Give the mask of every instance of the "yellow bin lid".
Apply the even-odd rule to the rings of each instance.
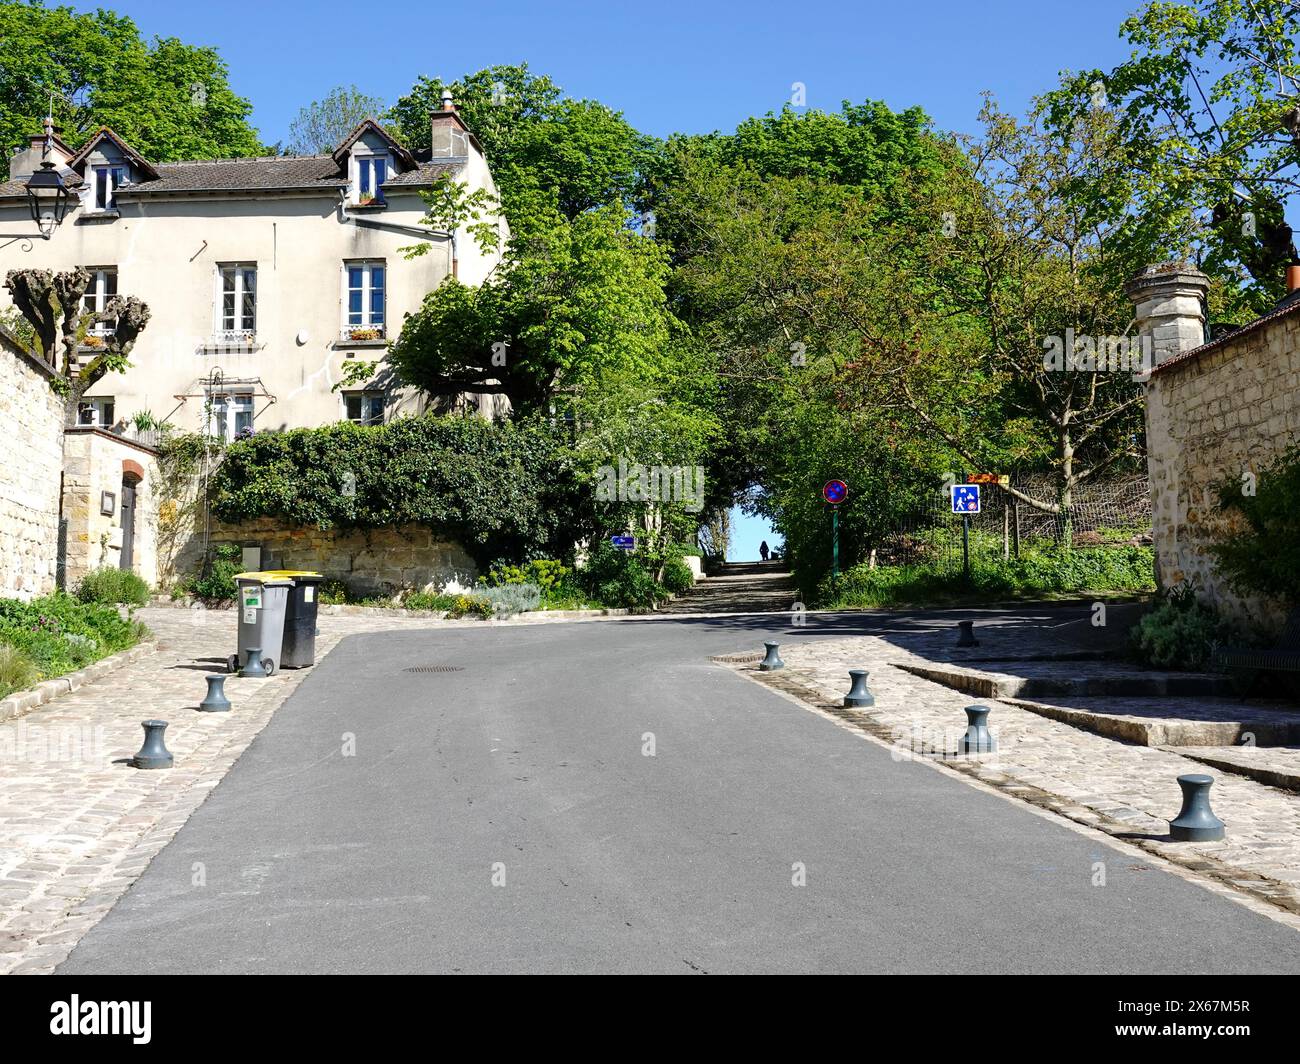
[[[238,574],[233,578],[237,581],[255,582],[274,586],[292,584],[292,577],[285,571],[255,571]]]

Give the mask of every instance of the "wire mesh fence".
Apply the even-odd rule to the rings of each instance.
[[[1100,547],[1150,544],[1152,517],[1147,478],[1142,474],[1081,484],[1074,489],[1071,507],[1057,512],[1044,511],[1018,499],[997,484],[982,484],[979,513],[953,514],[949,489],[937,485],[926,504],[901,519],[869,548],[870,562],[879,566],[931,565],[961,565],[967,549],[972,562],[1008,560],[1045,546]],[[1050,502],[1056,497],[1052,482],[1045,476],[1026,475],[1012,478],[1010,486],[1033,498]]]

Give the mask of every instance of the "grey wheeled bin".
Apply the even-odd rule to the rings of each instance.
[[[281,668],[300,668],[312,666],[315,662],[315,639],[317,634],[318,600],[318,587],[324,580],[323,573],[295,570],[285,570],[279,574],[292,579],[293,586],[288,595],[282,648]]]
[[[274,572],[249,572],[236,575],[238,623],[237,653],[227,660],[228,667],[231,672],[241,671],[248,662],[248,649],[260,648],[260,662],[267,675],[273,675],[280,667],[287,600],[294,581]]]

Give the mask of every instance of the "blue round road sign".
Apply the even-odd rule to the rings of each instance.
[[[843,502],[847,495],[847,486],[843,481],[837,480],[832,480],[825,485],[823,489],[823,495],[827,502],[833,504],[838,504]]]

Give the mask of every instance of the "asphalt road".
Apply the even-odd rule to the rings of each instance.
[[[815,615],[801,631],[770,617],[563,624],[376,634],[349,638],[318,666],[134,887],[74,951],[60,972],[1094,972],[1300,972],[1300,935],[1195,885],[925,766],[894,761],[886,750],[707,660],[779,632],[787,643],[891,621]],[[1106,861],[1108,885],[1092,887],[1093,863]],[[461,666],[453,673],[411,673],[411,665]],[[792,885],[796,861],[806,866],[806,886]],[[646,733],[654,734],[655,757],[643,755]],[[193,885],[198,863],[206,870],[206,886]]]

